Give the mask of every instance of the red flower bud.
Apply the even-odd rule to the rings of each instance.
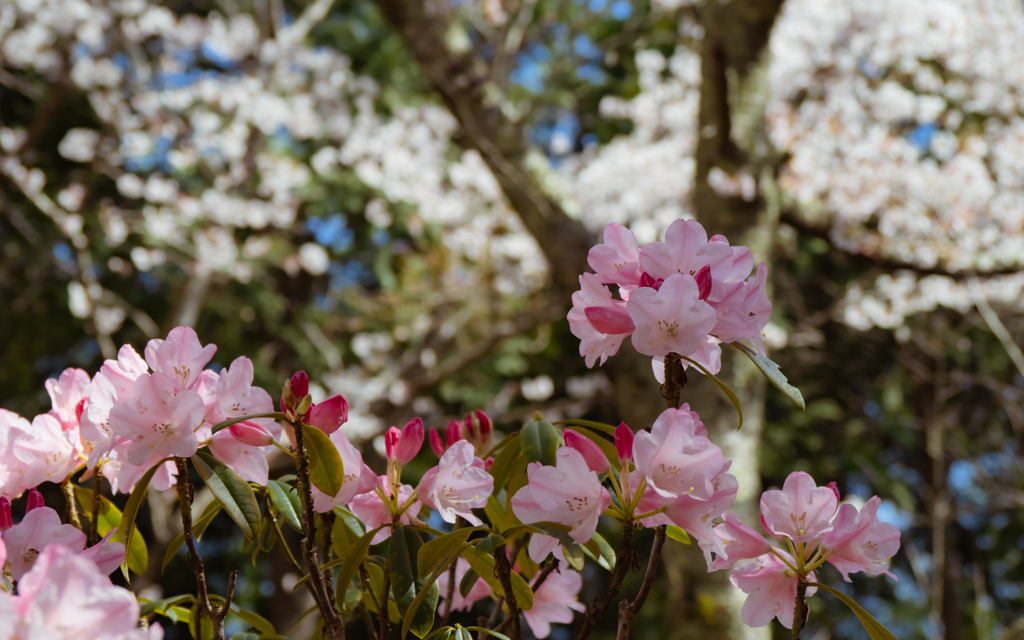
[[[706,265],[698,271],[695,277],[696,282],[698,286],[699,296],[699,300],[705,300],[711,292],[712,284],[710,265]]]
[[[614,437],[616,449],[619,460],[623,465],[627,462],[632,460],[632,451],[634,435],[632,429],[622,421],[614,432]]]
[[[429,439],[431,448],[438,457],[442,457],[446,450],[446,447],[436,429],[432,427],[429,434]]]
[[[348,420],[348,403],[342,395],[336,395],[322,402],[313,405],[307,415],[309,424],[329,435],[335,431]]]
[[[385,444],[386,456],[389,461],[395,458],[396,449],[402,434],[400,430],[395,427],[391,427],[386,433],[384,437],[385,439]]]
[[[252,421],[245,421],[228,426],[228,429],[232,436],[239,442],[252,446],[269,446],[273,440],[273,436],[271,432],[264,427]]]
[[[589,468],[599,474],[603,474],[608,470],[610,463],[598,445],[588,438],[577,432],[569,429],[564,429],[562,435],[566,446],[579,452],[583,457]]]
[[[304,370],[299,370],[293,374],[289,382],[291,390],[297,401],[301,401],[305,396],[309,394],[309,380],[308,376]]]
[[[490,472],[494,462],[494,458],[492,457],[488,457],[484,462],[484,467],[485,471]]]
[[[10,501],[5,497],[0,497],[0,533],[5,532],[13,526],[13,521]]]
[[[30,490],[27,501],[26,514],[36,508],[45,507],[45,503],[42,494],[35,488]]]
[[[401,464],[406,464],[416,457],[420,450],[424,439],[425,431],[423,423],[419,417],[415,417],[406,424],[402,431],[394,450],[394,457]]]
[[[447,424],[445,435],[447,446],[450,447],[460,440],[464,439],[465,435],[462,431],[462,423],[457,420],[452,420]]]

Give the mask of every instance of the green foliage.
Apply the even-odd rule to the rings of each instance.
[[[261,511],[252,488],[231,469],[207,452],[200,451],[191,459],[198,472],[224,510],[238,526],[248,540],[254,540],[261,527]]]
[[[309,460],[309,473],[312,484],[329,496],[336,496],[340,491],[344,481],[344,467],[337,449],[326,434],[314,427],[308,426],[303,426],[304,442]]]

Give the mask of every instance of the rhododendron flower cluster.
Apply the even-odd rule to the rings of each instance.
[[[604,231],[604,243],[591,248],[587,261],[596,273],[580,275],[581,290],[573,295],[573,307],[568,316],[571,330],[581,340],[580,351],[589,368],[615,354],[624,339],[631,336],[633,345],[638,352],[659,359],[671,354],[692,358],[714,374],[720,369],[720,342],[750,341],[759,352],[763,353],[761,332],[769,320],[772,306],[765,292],[767,269],[763,262],[752,277],[753,256],[747,247],[732,247],[724,236],[709,237],[697,221],[679,219],[668,227],[664,242],[651,242],[640,247],[632,233],[620,224],[609,224]],[[616,285],[619,296],[617,300],[607,285]]]

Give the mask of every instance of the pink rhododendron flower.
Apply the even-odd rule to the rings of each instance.
[[[734,569],[729,577],[733,584],[748,595],[741,611],[741,618],[745,624],[751,627],[761,627],[769,624],[774,617],[785,627],[791,630],[793,623],[796,593],[798,578],[781,559],[772,554],[767,554]],[[816,591],[816,587],[807,587],[806,597],[812,596]],[[792,564],[793,560],[790,555],[782,551],[777,551]],[[811,582],[816,581],[815,574],[811,573],[808,577]]]
[[[355,497],[349,504],[351,511],[365,526],[367,531],[371,530],[391,522],[391,514],[388,506],[384,504],[376,491],[372,491]],[[412,517],[420,511],[422,504],[417,500],[402,514],[400,522],[404,524],[410,524]],[[414,488],[408,485],[401,485],[398,492],[398,506],[403,505],[415,492]],[[383,527],[374,537],[370,544],[377,544],[391,537],[391,527]],[[391,497],[391,493],[388,485],[387,475],[378,477],[378,484],[386,496]]]
[[[209,442],[209,448],[212,455],[238,474],[245,481],[252,482],[265,486],[269,478],[269,466],[266,456],[271,448],[264,446],[254,446],[241,441],[233,435],[229,429],[224,429],[213,435]]]
[[[588,263],[595,272],[602,283],[609,284],[613,283],[626,286],[638,284],[641,273],[639,264],[640,254],[636,240],[632,232],[621,224],[611,223],[605,227],[603,234],[604,242],[591,248],[588,254]]]
[[[613,300],[609,289],[600,283],[600,279],[592,274],[582,274],[580,278],[581,290],[572,295],[573,308],[569,312],[567,317],[572,334],[581,340],[579,354],[584,357],[588,367],[593,367],[597,360],[602,364],[611,356],[617,353],[622,341],[629,333],[606,334],[595,328],[587,316],[587,310],[600,307],[619,308],[623,302]]]
[[[161,373],[173,380],[179,389],[191,389],[199,379],[204,367],[211,360],[217,349],[215,345],[202,346],[195,331],[191,328],[179,326],[171,330],[165,340],[156,339],[150,340],[145,349],[145,360],[154,373]]]
[[[842,573],[844,580],[850,582],[849,573],[863,571],[871,575],[883,574],[896,580],[896,576],[888,571],[890,559],[900,549],[900,533],[897,526],[877,520],[877,511],[881,501],[877,495],[866,502],[859,512],[852,504],[842,504],[833,523],[833,529],[821,540],[821,546],[829,553],[828,561]]]
[[[665,498],[688,495],[699,500],[708,500],[714,492],[712,480],[722,469],[725,463],[723,451],[708,439],[706,429],[685,403],[681,409],[667,409],[656,420],[650,432],[642,431],[636,433],[633,448],[633,456],[637,471],[646,477],[648,485]]]
[[[738,489],[738,482],[735,476],[726,473],[731,463],[725,463],[717,474],[711,478],[712,491],[707,499],[699,499],[691,495],[686,494],[673,498],[666,498],[653,491],[646,491],[640,502],[639,510],[642,514],[665,506],[665,512],[645,519],[641,522],[648,528],[663,524],[670,524],[682,528],[697,541],[709,566],[712,562],[712,552],[720,556],[726,555],[726,549],[721,539],[714,531],[714,520],[726,512],[733,505]],[[639,478],[639,472],[635,472],[634,490]]]
[[[4,497],[0,497],[0,534],[1,534],[14,526],[11,508],[11,504],[8,498]],[[0,563],[0,569],[4,566],[2,561]]]
[[[804,472],[793,472],[787,477],[782,490],[770,490],[763,493],[760,502],[762,523],[769,534],[779,538],[785,536],[797,543],[806,543],[820,538],[832,529],[831,519],[835,515],[838,504],[838,492],[832,487],[817,487],[812,477]]]
[[[96,564],[61,545],[50,545],[43,550],[31,571],[25,574],[19,582],[16,601],[17,629],[14,637],[19,639],[92,640],[121,640],[146,638],[145,634],[139,635],[138,624],[140,608],[135,596],[127,590],[113,585]]]
[[[692,275],[676,273],[667,277],[659,290],[649,287],[641,287],[631,293],[627,308],[636,328],[632,335],[633,346],[640,353],[651,356],[664,356],[670,353],[689,355],[697,350],[701,342],[705,340],[715,324],[715,310],[706,302],[700,299],[698,285]]]
[[[49,545],[63,545],[78,554],[85,548],[86,538],[84,533],[70,524],[62,524],[59,516],[56,511],[48,507],[40,507],[27,512],[21,523],[4,532],[2,539],[7,548],[11,565],[11,573],[14,579],[19,581],[32,566],[43,549]]]
[[[724,523],[714,527],[714,532],[721,540],[721,544],[725,550],[724,555],[718,555],[708,566],[708,572],[731,568],[739,561],[756,558],[769,552],[771,547],[762,535],[743,523],[737,515],[727,511],[724,515]]]
[[[760,353],[764,353],[761,332],[767,324],[770,318],[772,307],[766,293],[767,266],[762,262],[755,276],[745,281],[729,284],[721,300],[712,302],[716,315],[716,321],[711,332],[723,342],[734,342],[744,339],[749,340]]]
[[[347,422],[349,407],[347,400],[339,394],[312,406],[307,416],[309,424],[329,435],[337,431],[341,425]]]
[[[11,444],[11,451],[20,464],[16,472],[16,478],[23,488],[33,488],[46,481],[58,483],[64,480],[73,469],[79,458],[77,431],[65,432],[60,422],[50,414],[41,414],[34,418],[29,429],[16,435]],[[19,426],[24,427],[23,421]]]
[[[564,429],[562,435],[566,446],[579,452],[584,458],[589,468],[599,474],[607,472],[610,466],[608,458],[597,444],[585,436],[571,429]]]
[[[709,267],[711,290],[707,297],[712,300],[718,300],[717,293],[729,283],[741,281],[749,275],[754,262],[747,247],[730,247],[724,236],[715,236],[709,241],[703,227],[697,221],[680,219],[673,222],[666,231],[665,242],[654,242],[644,245],[640,251],[641,269],[655,279],[666,279],[673,274],[686,274],[696,277],[703,267]]]
[[[695,352],[687,356],[706,369],[713,375],[717,375],[721,370],[721,352],[720,341],[716,338],[709,335],[705,341],[701,342]],[[665,381],[665,374],[664,357],[653,357],[652,362],[652,367],[656,380],[662,385]],[[686,360],[681,360],[684,370],[693,370],[703,374],[701,370]]]
[[[45,387],[51,399],[52,405],[51,414],[59,421],[65,431],[77,428],[79,423],[76,409],[81,401],[86,398],[91,384],[88,373],[80,369],[69,368],[62,372],[59,378],[46,380]]]
[[[429,507],[438,510],[441,516],[446,522],[455,523],[459,515],[475,526],[481,525],[483,521],[471,512],[475,508],[482,508],[493,491],[494,478],[484,469],[483,461],[475,457],[473,444],[463,440],[456,443],[445,452],[437,466],[426,473],[419,487],[417,494],[421,501]]]
[[[116,527],[109,531],[97,544],[83,550],[80,555],[93,561],[104,575],[108,575],[116,570],[122,563],[126,555],[126,548],[122,543],[116,542],[111,542],[111,539],[116,532]]]
[[[181,386],[173,379],[162,373],[155,373],[138,377],[133,389],[133,397],[114,406],[110,413],[109,424],[114,433],[131,441],[127,451],[127,462],[136,465],[144,464],[153,455],[190,457],[198,450],[198,441],[195,431],[203,421],[205,406],[199,394]],[[198,371],[194,377],[182,378],[198,381]]]
[[[362,460],[361,453],[349,441],[343,432],[337,430],[328,437],[337,449],[342,461],[344,473],[343,485],[337,495],[330,496],[319,490],[316,486],[312,486],[312,494],[314,498],[314,506],[317,512],[322,513],[328,512],[334,507],[348,504],[355,496],[373,491],[377,484],[378,478],[373,472]]]
[[[513,512],[525,524],[546,521],[559,523],[572,527],[569,536],[582,545],[591,539],[596,529],[599,517],[607,508],[611,499],[609,492],[601,485],[597,473],[590,469],[582,455],[577,451],[568,447],[560,447],[556,453],[556,467],[546,466],[539,463],[531,463],[527,468],[528,484],[517,492],[511,500]]]
[[[139,376],[149,372],[149,366],[137,353],[131,345],[126,344],[119,349],[117,360],[106,360],[100,369],[100,373],[114,386],[117,395],[130,394],[135,382]]]
[[[463,579],[470,568],[469,562],[460,556],[456,561],[455,584],[451,607],[451,611],[469,611],[476,602],[489,596],[491,591],[486,582],[478,577],[465,597],[461,596],[460,587]],[[449,574],[446,570],[436,579],[439,587],[441,601],[446,598],[448,591],[448,582]]]
[[[274,408],[273,400],[263,388],[253,386],[254,372],[252,362],[247,358],[242,356],[235,359],[228,368],[220,372],[216,379],[216,385],[213,401],[206,404],[205,419],[211,426],[228,419],[271,412]],[[264,418],[251,421],[276,435],[280,433],[280,428],[276,421]],[[197,390],[201,396],[205,394]]]
[[[534,594],[534,603],[532,608],[522,612],[535,637],[541,639],[550,636],[552,623],[572,623],[574,612],[583,612],[587,608],[576,599],[582,585],[582,577],[562,562],[557,571],[551,573]]]

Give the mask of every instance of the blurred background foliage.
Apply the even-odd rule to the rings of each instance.
[[[122,343],[141,345],[178,324],[193,324],[203,341],[218,344],[216,365],[246,354],[256,364],[256,382],[274,394],[293,369],[307,369],[317,394],[344,392],[354,406],[350,433],[378,469],[381,429],[419,414],[434,427],[483,406],[507,433],[535,412],[646,427],[662,406],[649,366],[627,346],[602,370],[587,370],[565,320],[571,287],[604,223],[628,222],[644,240],[652,239],[682,214],[750,245],[771,267],[774,304],[770,353],[808,401],[805,413],[757,381],[743,399],[751,424],[739,433],[716,431],[755,485],[774,486],[798,468],[857,497],[882,496],[884,518],[901,526],[904,544],[892,567],[900,581],[861,578],[842,586],[900,638],[1012,638],[1024,635],[1024,488],[1018,446],[1024,434],[1024,377],[1012,350],[1024,340],[1019,256],[992,241],[973,244],[973,257],[916,258],[928,240],[886,230],[886,210],[913,209],[915,195],[894,186],[872,214],[852,223],[829,183],[807,198],[799,140],[815,136],[809,103],[830,100],[828,74],[848,72],[866,105],[897,82],[908,92],[929,93],[906,60],[850,55],[843,28],[878,48],[897,49],[880,23],[841,17],[842,2],[630,2],[626,0],[483,0],[479,2],[325,0],[117,0],[88,9],[62,0],[0,6],[0,389],[0,406],[30,417],[49,408],[43,382],[71,366],[93,371]],[[877,103],[856,137],[891,136],[872,143],[880,158],[895,141],[909,149],[897,165],[819,166],[834,180],[949,166],[976,150],[980,130],[1004,140],[1020,135],[1022,79],[1009,76],[995,99],[1011,96],[1011,106],[989,109],[946,91],[962,116],[888,115]],[[670,554],[665,576],[634,626],[638,637],[765,638],[770,633],[736,626],[737,599],[719,576],[706,576],[697,549]],[[200,544],[219,592],[228,567],[244,567],[237,596],[285,628],[305,606],[285,565],[251,562],[226,519],[218,519]],[[927,219],[1003,220],[998,242],[1021,238],[1024,139],[1002,148],[991,200],[951,212],[924,204],[916,214]],[[835,601],[821,595],[811,600],[810,638],[866,638],[856,619]],[[902,0],[858,9],[870,18],[924,12],[973,17],[983,2],[948,2],[937,8]],[[154,589],[162,548],[173,534],[168,505],[151,496],[151,572],[137,588]],[[713,386],[693,375],[684,394],[710,425],[734,421]],[[798,91],[770,70],[801,46],[816,52]],[[972,77],[939,54],[919,51],[916,59],[947,81]],[[167,596],[193,588],[180,553],[162,580]],[[994,321],[962,292],[975,274],[994,309]],[[1024,5],[1003,1],[990,22],[1004,14],[1023,36]],[[582,601],[602,591],[605,576],[588,566]],[[926,276],[943,278],[931,303],[918,303]],[[944,131],[954,135],[953,155],[929,144]],[[780,135],[789,116],[807,130]],[[98,132],[77,145],[74,130]]]

